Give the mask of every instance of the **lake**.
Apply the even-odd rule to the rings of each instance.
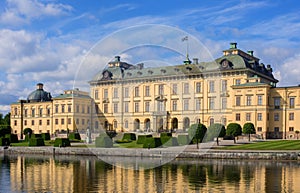
[[[300,192],[300,166],[298,162],[294,161],[261,161],[219,160],[177,159],[158,167],[149,169],[144,169],[140,163],[136,168],[134,163],[134,159],[130,159],[133,163],[125,168],[122,164],[125,158],[117,157],[114,159],[116,164],[112,165],[106,163],[96,157],[80,156],[57,156],[25,155],[5,156],[1,154],[0,165],[0,192],[76,192],[80,193],[85,192],[134,192],[138,193],[147,192],[172,192],[176,193],[189,192],[280,192]],[[155,159],[147,158],[143,158],[146,163],[155,162]]]

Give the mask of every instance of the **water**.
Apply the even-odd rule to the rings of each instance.
[[[300,168],[298,162],[245,161],[229,160],[187,160],[179,159],[159,167],[145,170],[132,167],[131,169],[110,165],[94,157],[56,156],[57,157],[32,155],[20,156],[2,156],[0,158],[0,192],[76,192],[80,193],[87,192],[134,192],[138,193],[147,192],[170,192],[174,193],[181,192],[243,192],[300,192]],[[124,158],[120,158],[119,160],[120,164]],[[151,158],[143,158],[148,160]]]

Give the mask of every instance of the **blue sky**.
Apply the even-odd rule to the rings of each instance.
[[[35,87],[36,83],[43,82],[46,90],[55,96],[67,89],[71,89],[80,65],[92,48],[103,39],[118,31],[135,26],[141,26],[147,24],[154,24],[168,26],[186,32],[199,40],[209,51],[213,58],[221,57],[223,50],[229,48],[229,42],[237,42],[240,49],[245,50],[254,50],[254,55],[261,59],[263,63],[272,65],[275,77],[280,81],[278,86],[285,86],[298,85],[300,81],[300,30],[300,4],[298,0],[216,0],[187,1],[177,0],[156,1],[152,0],[113,1],[97,0],[90,1],[78,0],[2,0],[0,5],[0,112],[6,114],[9,110],[9,104],[27,96]],[[91,60],[96,63],[105,65],[111,56],[94,56]],[[123,56],[129,62],[139,62],[129,55],[133,52],[129,52]],[[172,63],[181,63],[181,57],[173,58]],[[110,47],[102,41],[99,47]],[[95,74],[88,74],[87,79],[92,76]],[[122,46],[122,41],[115,44]],[[152,33],[152,38],[156,37]],[[205,59],[200,57],[201,61]]]

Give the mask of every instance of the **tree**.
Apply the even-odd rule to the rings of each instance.
[[[243,127],[243,131],[241,131],[245,134],[248,134],[249,140],[250,142],[250,136],[251,134],[255,134],[256,133],[255,128],[253,124],[254,123],[245,123]]]
[[[210,125],[207,132],[207,140],[210,141],[214,139],[215,138],[217,138],[217,145],[219,145],[219,141],[218,138],[220,137],[224,137],[226,134],[225,126],[219,123],[215,123],[215,124]]]
[[[297,129],[295,132],[297,136],[297,139],[299,139],[299,133],[300,133]]]
[[[191,125],[188,131],[189,136],[191,140],[196,139],[197,147],[198,150],[199,148],[198,142],[199,143],[200,141],[201,143],[203,139],[207,130],[206,126],[200,123],[199,124],[195,124]]]
[[[229,124],[228,125],[226,131],[226,135],[232,136],[234,139],[234,143],[236,143],[236,141],[235,137],[242,134],[242,129],[240,125],[241,124],[235,123],[231,123]]]

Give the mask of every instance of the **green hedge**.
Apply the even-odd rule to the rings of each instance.
[[[152,135],[138,135],[138,138],[136,143],[139,144],[144,144],[144,143],[147,137],[148,138],[152,138]]]
[[[124,133],[122,140],[128,140],[135,141],[136,139],[136,134],[134,133]]]
[[[180,145],[186,145],[190,144],[191,140],[190,140],[188,135],[178,135],[178,139],[177,137],[178,143]]]
[[[42,133],[41,135],[44,140],[50,140],[51,139],[50,134],[51,133]]]
[[[97,147],[102,147],[109,148],[113,147],[113,143],[110,137],[106,135],[100,135],[100,136],[96,138],[95,145]]]
[[[120,140],[117,140],[114,142],[119,143],[131,143],[133,141],[125,139],[123,140],[124,139]]]
[[[42,138],[42,134],[32,134],[30,138]]]
[[[19,142],[17,134],[7,134],[6,133],[5,138],[8,138],[10,143],[18,143]]]
[[[1,137],[0,140],[0,146],[9,146],[10,144],[10,142],[8,138]]]
[[[45,146],[44,141],[44,139],[42,138],[30,138],[29,142],[29,146]]]
[[[166,132],[164,132],[160,134],[160,137],[172,137],[172,133]]]
[[[178,141],[176,137],[171,137],[167,138],[169,137],[164,137],[165,139],[164,140],[164,144],[162,138],[161,139],[163,146],[169,147],[172,146],[178,146],[178,144],[179,146]]]
[[[71,146],[70,141],[68,138],[56,138],[54,143],[54,147],[67,147]]]
[[[74,132],[68,134],[70,135],[68,136],[69,140],[81,140],[81,137],[79,133],[72,133]]]
[[[152,138],[147,137],[143,145],[143,148],[154,148],[162,146],[162,143],[160,138],[154,138],[150,137]]]
[[[28,142],[31,137],[29,137],[33,134],[30,135],[26,134],[25,137],[25,141]]]

